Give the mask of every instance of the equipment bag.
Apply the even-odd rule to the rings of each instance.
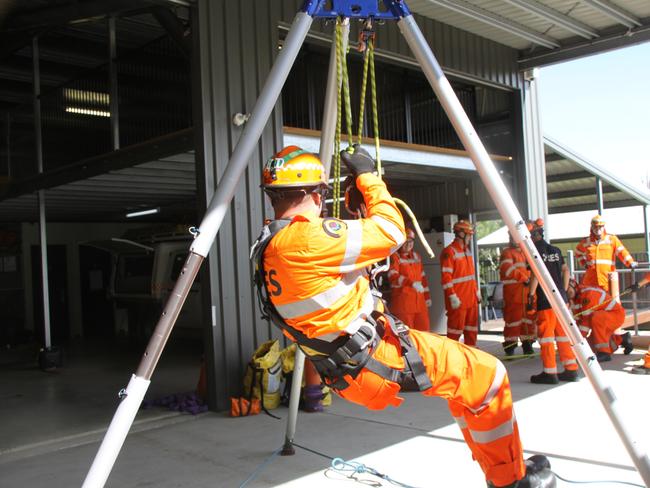
[[[282,377],[282,364],[280,358],[280,349],[278,340],[271,340],[260,345],[253,355],[247,367],[243,382],[244,390],[247,392],[252,391],[251,397],[261,400],[262,409],[274,409],[278,407],[280,403],[280,384]]]

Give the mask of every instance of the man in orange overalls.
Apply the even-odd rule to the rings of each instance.
[[[506,355],[512,356],[520,338],[524,354],[534,354],[532,345],[535,338],[535,330],[533,322],[526,309],[531,273],[528,267],[525,256],[509,234],[509,245],[502,253],[500,259],[500,278],[503,285],[504,314],[504,341],[503,345]]]
[[[530,377],[530,382],[538,384],[557,384],[560,380],[573,382],[578,380],[578,365],[569,341],[542,288],[538,286],[538,281],[533,275],[529,292],[529,303],[533,303],[536,293],[537,313],[537,327],[543,371]],[[540,218],[528,224],[532,239],[559,293],[567,304],[568,298],[566,292],[569,282],[569,271],[560,250],[544,240],[544,221]],[[564,367],[564,371],[558,373],[556,361],[555,343],[557,343],[560,359]]]
[[[619,335],[613,334],[623,323],[625,319],[625,309],[606,292],[598,287],[579,285],[574,280],[570,280],[567,292],[569,300],[576,306],[571,306],[573,314],[577,316],[577,323],[583,336],[587,337],[592,348],[596,353],[598,362],[604,362],[611,361],[611,355],[621,344],[624,348],[624,354],[629,354],[633,349],[629,332]]]
[[[413,250],[415,235],[413,229],[406,229],[406,242],[400,247],[399,251],[390,257],[390,268],[388,272],[388,278],[391,286],[390,301],[390,312],[410,327],[422,331],[430,331],[428,308],[431,304],[427,279],[423,269],[420,255]]]
[[[447,318],[447,337],[458,341],[463,334],[467,345],[476,346],[478,331],[478,303],[480,298],[476,281],[474,262],[470,247],[471,237],[474,232],[473,227],[463,219],[454,224],[453,229],[455,236],[454,241],[444,249],[440,257],[441,269],[441,282],[445,297],[445,303]]]
[[[406,328],[381,311],[381,305],[370,290],[367,267],[386,258],[400,247],[406,238],[403,219],[383,181],[373,174],[376,165],[367,152],[355,145],[353,154],[342,151],[342,159],[352,173],[366,210],[366,217],[357,220],[320,219],[326,188],[322,165],[316,156],[291,145],[268,160],[264,170],[263,186],[274,208],[276,220],[267,225],[251,252],[257,262],[256,277],[264,309],[289,338],[299,343],[330,386],[343,398],[371,409],[399,406],[403,399],[398,396],[401,387],[413,379],[421,386],[421,375],[426,378],[423,395],[444,397],[475,459],[482,468],[490,487],[517,487],[548,488],[556,486],[548,461],[541,455],[524,462],[507,374],[502,364],[489,354],[434,334]]]
[[[578,262],[586,270],[581,283],[586,286],[596,286],[609,292],[608,274],[616,270],[616,261],[617,257],[626,267],[635,268],[639,266],[616,235],[607,233],[605,229],[605,221],[600,215],[596,215],[591,221],[590,236],[581,240],[576,248],[575,255]]]

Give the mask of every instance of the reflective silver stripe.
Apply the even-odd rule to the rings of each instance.
[[[477,431],[470,429],[469,430],[471,436],[474,441],[479,444],[486,444],[513,434],[514,430],[514,419],[510,419],[497,427],[487,431]]]
[[[343,275],[341,280],[331,288],[311,297],[291,303],[279,305],[275,305],[278,312],[283,318],[290,319],[306,315],[331,306],[337,301],[347,295],[355,286],[357,281],[361,279],[365,279],[365,270],[358,270]]]
[[[598,343],[593,346],[597,349],[601,348],[605,348],[609,346],[609,343]]]
[[[442,273],[446,273],[445,272],[449,273],[453,273],[453,268],[446,267],[442,267],[441,270]]]
[[[477,326],[467,325],[464,328],[465,331],[478,331],[478,327]]]
[[[524,320],[514,321],[516,322],[507,323],[505,324],[505,328],[511,328],[519,326],[523,321]]]
[[[615,307],[617,302],[615,300],[611,300],[609,304],[603,310],[610,311]]]
[[[579,326],[579,329],[583,332],[587,332],[591,330],[591,328],[587,326]]]
[[[364,298],[363,305],[356,318],[347,325],[344,330],[351,335],[357,332],[362,325],[368,323],[366,319],[374,310],[374,298],[369,288]]]
[[[513,263],[514,262],[513,259],[503,259],[502,261],[501,259],[501,264],[509,263]]]
[[[460,429],[465,429],[467,428],[467,424],[464,418],[465,417],[453,417]]]
[[[510,266],[505,272],[505,275],[508,276],[515,270],[515,268],[514,266]]]
[[[543,372],[550,374],[557,374],[557,369],[556,367],[550,368],[543,367]]]
[[[401,263],[410,264],[416,264],[420,262],[420,260],[415,258],[411,259],[405,258],[400,256],[399,258],[399,262]]]
[[[386,274],[389,276],[393,276],[397,274],[399,274],[397,270],[392,269]]]
[[[406,238],[404,233],[394,224],[383,217],[376,215],[369,217],[378,224],[382,229],[384,231],[391,236],[392,240],[397,244],[390,249],[393,251],[397,249],[405,242]]]
[[[553,337],[546,337],[544,338],[540,338],[539,341],[540,344],[551,343],[555,342]]]
[[[517,284],[519,282],[516,280],[504,280],[503,279],[502,284],[507,285],[513,284]]]
[[[465,276],[457,278],[453,278],[451,282],[455,284],[458,283],[470,281],[474,281],[475,280],[475,276],[473,275],[467,275],[469,276]]]
[[[616,247],[616,252],[619,253],[626,249],[625,248],[623,245]]]
[[[448,284],[444,284],[442,287],[443,290],[452,288],[453,287],[453,283],[446,283]]]
[[[462,334],[463,331],[458,329],[447,329],[447,333],[460,334]]]
[[[340,266],[340,273],[346,273],[355,270],[355,264],[361,252],[362,246],[362,228],[360,220],[346,220],[347,228],[347,237],[344,257]]]
[[[596,264],[605,265],[613,265],[613,261],[612,260],[602,259],[596,259],[595,262]],[[593,261],[592,262],[593,264]]]
[[[520,338],[523,340],[533,340],[536,338],[532,335],[520,335]]]
[[[556,342],[570,342],[569,338],[564,336],[556,336],[555,338]]]
[[[625,259],[626,263],[628,261],[633,261],[633,257],[630,255],[628,255]]]
[[[528,319],[522,319],[522,322],[528,324],[532,324],[532,320]]]
[[[396,284],[391,284],[391,288],[400,288],[402,287],[405,280],[405,276],[401,275],[398,280]]]
[[[562,362],[564,366],[570,365],[577,364],[577,361],[574,359],[570,359],[572,360],[567,360]]]
[[[502,385],[504,379],[506,375],[506,370],[502,363],[497,360],[496,364],[495,375],[493,380],[481,404],[477,409],[473,409],[469,407],[466,407],[475,414],[478,414],[488,406],[495,397]]]

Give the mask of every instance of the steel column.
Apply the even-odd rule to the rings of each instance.
[[[643,480],[650,485],[650,458],[633,439],[630,430],[623,420],[614,391],[606,381],[594,354],[582,336],[571,314],[534,245],[525,224],[508,191],[452,88],[412,16],[408,14],[398,22],[398,26],[415,56],[476,167],[481,178],[505,223],[524,254],[571,343],[578,362],[595,390],[629,454]]]
[[[602,216],[604,208],[603,197],[603,190],[602,181],[600,177],[596,177],[596,188],[597,206],[598,214]]]
[[[567,253],[567,259],[570,276],[575,279],[575,264],[574,251],[572,250],[568,250]]]
[[[45,205],[45,191],[41,189],[38,193],[39,219],[39,230],[41,262],[42,293],[43,303],[44,335],[45,349],[51,349],[51,338],[50,307],[49,290],[47,248],[47,239]],[[40,55],[39,50],[38,38],[34,37],[32,43],[33,71],[33,107],[36,161],[38,174],[43,173],[43,165],[41,120],[40,87],[40,64],[39,59]]]
[[[313,20],[309,15],[301,12],[296,15],[283,47],[276,60],[233,153],[197,232],[197,236],[190,248],[190,252],[177,281],[168,299],[135,375],[131,379],[127,388],[120,393],[121,401],[87,475],[82,488],[104,487],[148,387],[154,370],[184,302],[202,263],[210,249],[233,197],[236,186],[243,173],[268,120]]]
[[[110,16],[108,20],[109,36],[109,105],[111,132],[111,139],[112,149],[116,150],[120,148],[119,119],[118,89],[117,66],[116,57],[117,59],[116,20],[115,16]]]

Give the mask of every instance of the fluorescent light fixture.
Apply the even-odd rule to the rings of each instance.
[[[66,112],[71,113],[87,115],[103,117],[110,117],[110,112],[106,111],[92,109],[88,109],[77,107],[66,107],[65,110]]]
[[[68,101],[91,104],[94,105],[98,105],[108,107],[110,102],[110,97],[109,93],[77,89],[70,88],[66,88],[63,90],[64,98]]]
[[[130,218],[142,216],[154,214],[156,214],[160,212],[160,208],[158,207],[159,208],[155,208],[144,210],[131,212],[126,214],[126,218]]]

